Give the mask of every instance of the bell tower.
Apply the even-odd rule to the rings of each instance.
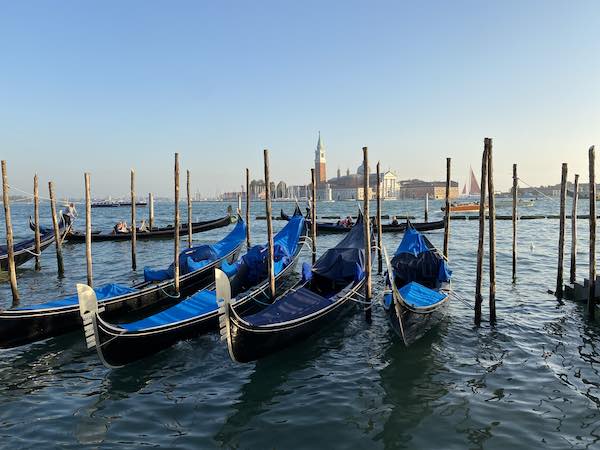
[[[317,147],[315,153],[315,176],[317,181],[317,185],[320,183],[326,183],[327,179],[326,174],[326,167],[325,148],[322,142],[321,136],[319,131]]]

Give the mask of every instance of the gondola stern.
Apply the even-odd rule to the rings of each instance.
[[[215,267],[215,284],[218,309],[218,317],[219,325],[220,341],[227,342],[227,346],[229,354],[232,360],[236,361],[232,347],[231,336],[231,325],[230,314],[232,313],[231,304],[231,287],[228,276],[221,270]]]

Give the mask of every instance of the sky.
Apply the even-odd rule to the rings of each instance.
[[[493,137],[496,188],[507,189],[511,184],[512,163],[518,163],[520,178],[532,185],[559,183],[562,162],[569,162],[569,180],[577,173],[587,180],[587,148],[600,142],[600,2],[594,1],[338,1],[113,1],[91,2],[51,0],[23,2],[0,0],[0,157],[7,160],[10,185],[31,193],[33,173],[39,173],[42,186],[52,178],[59,196],[84,196],[84,172],[91,172],[93,197],[128,195],[130,168],[136,169],[137,192],[173,196],[173,152],[179,152],[182,172],[191,170],[192,188],[208,195],[240,188],[248,166],[254,179],[263,177],[262,149],[269,148],[272,179],[298,184],[308,183],[319,130],[323,135],[330,178],[339,169],[355,171],[362,161],[362,147],[368,145],[372,167],[379,159],[383,169],[394,169],[400,178],[445,179],[445,157],[452,157],[453,178],[463,182],[470,164],[479,173],[484,137]]]

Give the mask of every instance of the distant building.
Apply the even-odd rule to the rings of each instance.
[[[317,183],[317,188],[320,188],[320,183],[325,183],[327,178],[326,173],[326,165],[325,148],[322,141],[321,136],[319,131],[317,146],[315,152],[315,176]]]
[[[401,181],[399,183],[398,198],[405,199],[419,199],[424,198],[427,193],[431,199],[445,199],[446,181],[429,181],[431,182],[415,179]],[[459,186],[457,181],[451,181],[450,186],[450,198],[453,199],[458,198],[459,194]]]

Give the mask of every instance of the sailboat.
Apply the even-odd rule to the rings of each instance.
[[[464,185],[461,193],[461,197],[474,198],[478,198],[481,193],[480,186],[474,173],[472,167],[469,167],[469,174],[467,182]],[[452,203],[450,206],[450,212],[479,212],[479,202],[475,201],[470,202]],[[444,211],[446,207],[441,207],[442,211]]]

